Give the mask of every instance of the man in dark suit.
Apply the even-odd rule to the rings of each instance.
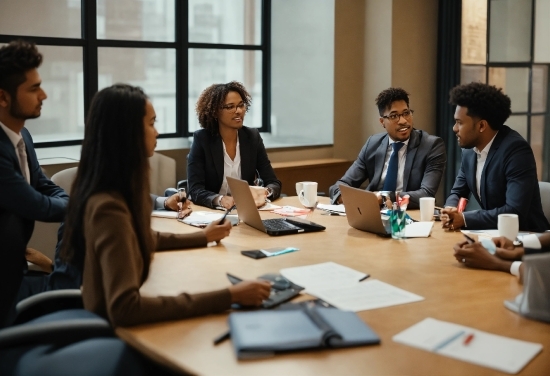
[[[42,103],[47,96],[40,86],[41,80],[37,70],[42,61],[42,56],[33,44],[22,41],[15,41],[0,49],[0,238],[2,243],[0,269],[0,327],[9,324],[14,311],[14,302],[26,268],[25,252],[27,244],[32,234],[35,220],[43,221],[62,222],[68,201],[68,196],[62,189],[51,182],[43,173],[38,162],[30,134],[24,127],[26,120],[40,117]]]
[[[379,120],[386,132],[371,136],[361,150],[357,159],[340,180],[330,187],[330,196],[333,203],[343,203],[339,188],[342,184],[354,187],[360,187],[367,179],[369,183],[366,189],[373,192],[386,191],[394,192],[399,190],[401,196],[408,194],[410,198],[408,208],[414,209],[419,207],[419,198],[424,197],[434,197],[438,189],[446,165],[446,154],[443,139],[413,128],[413,111],[409,107],[409,94],[401,88],[390,88],[381,92],[375,100],[380,114]],[[379,201],[382,205],[382,198],[379,194]]]
[[[518,214],[519,220],[519,230],[541,232],[550,229],[550,225],[543,213],[536,169],[536,163],[531,147],[521,135],[504,124],[511,113],[511,102],[509,97],[496,87],[480,83],[471,83],[453,88],[450,93],[450,103],[456,105],[454,131],[462,151],[462,159],[461,166],[453,187],[447,200],[441,218],[444,226],[455,230],[464,227],[470,229],[496,229],[498,224],[498,215],[504,213]],[[468,198],[474,196],[482,209],[460,213],[456,208],[460,197]]]

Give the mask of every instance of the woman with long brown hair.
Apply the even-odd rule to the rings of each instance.
[[[127,326],[156,321],[179,319],[227,310],[233,302],[248,305],[258,305],[269,296],[270,284],[264,281],[247,281],[221,290],[192,295],[184,293],[177,296],[144,297],[138,292],[148,275],[153,252],[159,250],[206,246],[207,242],[218,241],[229,235],[231,225],[229,221],[222,224],[213,223],[202,231],[191,234],[169,234],[152,231],[150,227],[151,203],[149,196],[149,167],[147,158],[153,154],[158,134],[154,126],[156,116],[153,106],[141,89],[126,84],[117,84],[97,92],[92,102],[87,119],[78,172],[71,191],[63,243],[62,257],[79,268],[83,273],[82,294],[85,308],[105,317],[115,326]]]

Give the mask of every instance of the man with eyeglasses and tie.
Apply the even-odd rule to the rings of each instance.
[[[424,131],[413,128],[413,111],[409,106],[409,94],[401,88],[388,88],[380,93],[375,101],[379,111],[380,116],[379,120],[385,131],[370,137],[361,150],[356,160],[341,179],[334,185],[330,187],[330,195],[332,203],[339,204],[343,203],[339,186],[346,185],[357,188],[368,180],[367,190],[378,193],[384,191],[390,192],[390,198],[395,199],[395,191],[400,192],[401,196],[410,195],[408,209],[418,209],[420,197],[434,197],[438,189],[446,165],[446,153],[444,143],[441,138],[430,135]],[[378,194],[380,205],[383,201],[382,195]]]
[[[8,325],[14,314],[14,303],[27,266],[25,255],[27,244],[33,232],[35,220],[49,222],[59,222],[63,220],[68,200],[68,196],[63,189],[57,186],[44,175],[38,162],[30,134],[24,126],[27,119],[40,117],[42,102],[48,97],[41,87],[41,79],[37,69],[42,61],[42,57],[34,44],[22,41],[15,41],[0,49],[0,226],[1,256],[0,267],[0,327]]]

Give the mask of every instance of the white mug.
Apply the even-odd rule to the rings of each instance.
[[[309,208],[314,207],[317,200],[317,192],[318,182],[313,182],[308,181],[304,182],[296,182],[296,189],[298,197],[302,205]]]
[[[498,214],[498,231],[500,236],[503,236],[513,241],[515,240],[519,232],[519,220],[517,214]]]
[[[431,197],[423,197],[419,199],[420,211],[420,221],[432,221],[434,213],[435,205],[435,198]]]

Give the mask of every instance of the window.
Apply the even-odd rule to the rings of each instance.
[[[197,98],[204,89],[212,84],[235,80],[243,83],[252,96],[252,104],[244,125],[257,128],[275,145],[330,144],[333,138],[334,0],[277,0],[83,0],[2,0],[2,8],[11,10],[0,12],[0,44],[19,38],[34,40],[45,57],[40,71],[48,98],[40,118],[26,122],[38,147],[80,144],[83,136],[85,115],[94,93],[118,81],[141,86],[149,96],[157,113],[160,137],[189,137],[199,126],[194,109]]]
[[[512,100],[512,114],[506,123],[521,134],[531,144],[536,160],[539,180],[550,180],[549,169],[550,165],[548,143],[543,140],[550,140],[550,116],[548,101],[550,89],[548,71],[550,64],[550,35],[546,16],[550,10],[550,0],[462,0],[461,83],[466,83],[474,81],[486,82],[501,88]]]

